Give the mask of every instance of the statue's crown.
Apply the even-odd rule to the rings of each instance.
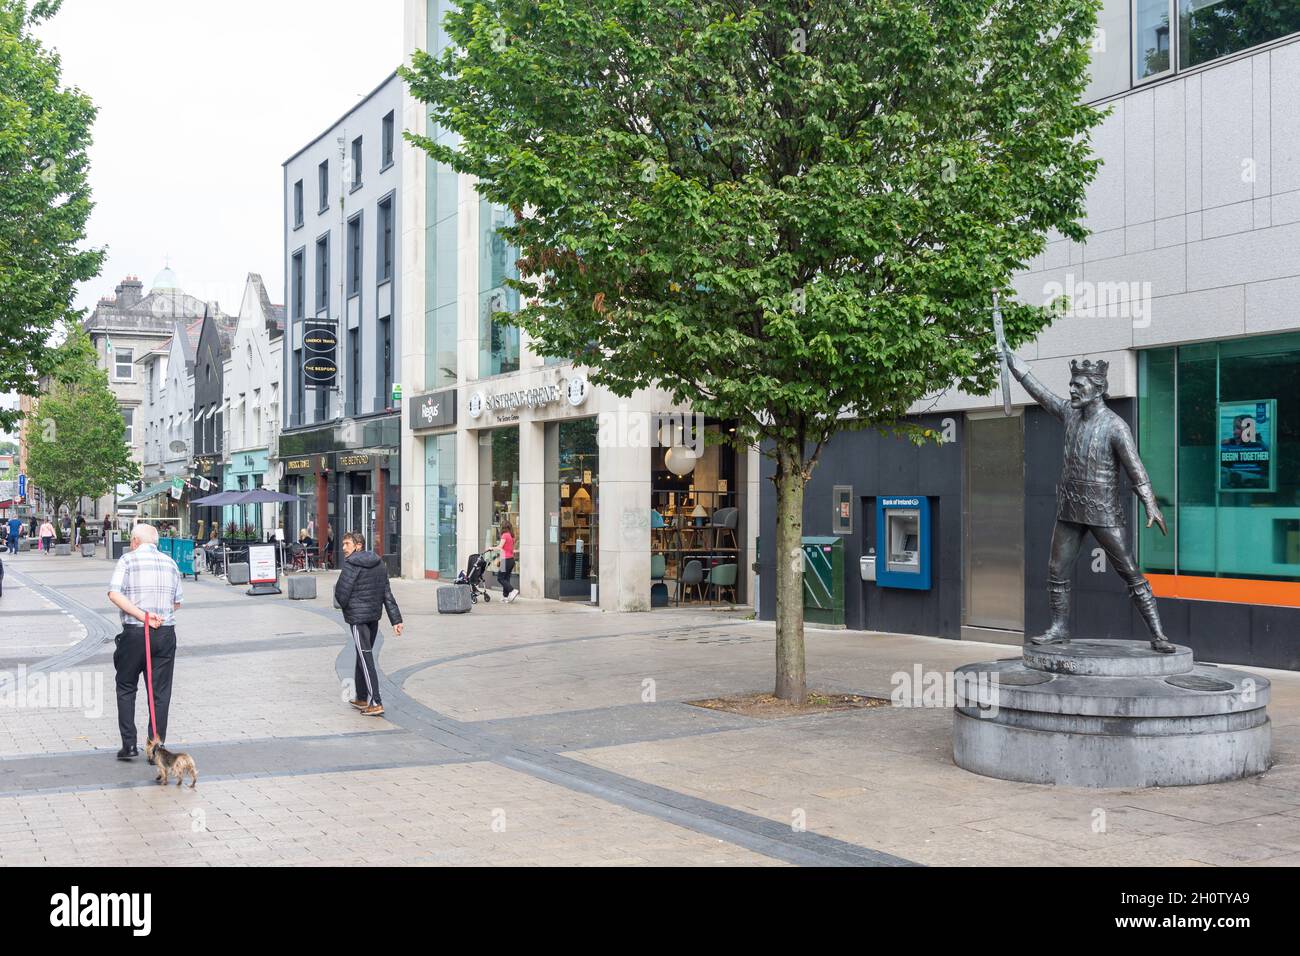
[[[1108,373],[1109,363],[1104,360],[1099,360],[1095,363],[1086,359],[1081,362],[1072,359],[1070,363],[1071,375],[1081,374],[1087,377],[1105,380]]]

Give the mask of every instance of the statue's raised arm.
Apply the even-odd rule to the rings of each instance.
[[[1034,376],[1025,362],[1012,351],[1006,350],[1005,354],[1008,367],[1011,372],[1038,404],[1059,419],[1064,419],[1066,410],[1069,406],[1069,402],[1051,391]]]

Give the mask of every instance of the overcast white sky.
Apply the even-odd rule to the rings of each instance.
[[[283,302],[282,197],[281,164],[377,86],[402,60],[403,0],[69,0],[65,1],[58,15],[37,32],[61,53],[64,82],[88,93],[99,108],[91,154],[91,182],[96,206],[89,223],[89,243],[109,248],[101,276],[80,288],[76,305],[90,309],[128,273],[139,274],[147,289],[168,256],[183,289],[233,314],[238,308],[247,272],[261,272],[273,302]]]

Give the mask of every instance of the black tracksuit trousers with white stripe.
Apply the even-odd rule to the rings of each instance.
[[[357,699],[365,699],[371,704],[382,704],[381,700],[375,658],[374,644],[378,634],[379,620],[371,622],[350,625],[352,632],[356,654],[355,683]]]

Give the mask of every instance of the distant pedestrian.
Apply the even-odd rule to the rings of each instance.
[[[52,547],[56,532],[53,524],[48,517],[47,517],[40,527],[39,534],[42,549],[47,556],[52,551]]]
[[[112,527],[112,518],[111,513],[105,515],[102,528],[102,532],[106,542]]]
[[[335,556],[336,546],[334,532],[332,525],[327,525],[327,536],[325,550],[326,569],[331,569],[335,567]]]
[[[510,603],[518,597],[518,590],[512,590],[511,577],[515,563],[515,542],[512,527],[508,522],[502,521],[499,542],[501,556],[501,564],[498,573],[498,579],[502,587],[503,599],[506,603]]]
[[[0,558],[0,598],[4,597],[3,596],[3,584],[5,571],[4,568],[4,563],[2,558]]]
[[[365,716],[381,716],[384,712],[379,687],[374,647],[381,615],[385,611],[396,636],[401,636],[403,631],[402,616],[393,596],[383,560],[375,552],[366,550],[365,538],[358,532],[346,532],[342,540],[344,558],[341,573],[335,585],[334,596],[352,633],[356,652],[355,685],[357,697],[350,702]],[[364,687],[365,697],[361,696]]]
[[[79,547],[85,540],[86,521],[84,515],[78,513],[75,529],[74,546]]]
[[[116,757],[127,761],[138,755],[135,720],[136,698],[140,678],[145,669],[145,621],[149,624],[154,703],[157,725],[151,732],[165,743],[177,641],[174,624],[175,611],[181,607],[183,596],[181,575],[173,558],[158,551],[158,530],[150,525],[138,524],[132,530],[129,551],[118,560],[109,587],[108,598],[121,612],[122,633],[116,636],[114,657],[119,724],[122,746]]]
[[[23,529],[23,523],[21,519],[15,516],[10,518],[7,523],[7,534],[8,550],[12,553],[17,554],[19,550],[19,539]]]

